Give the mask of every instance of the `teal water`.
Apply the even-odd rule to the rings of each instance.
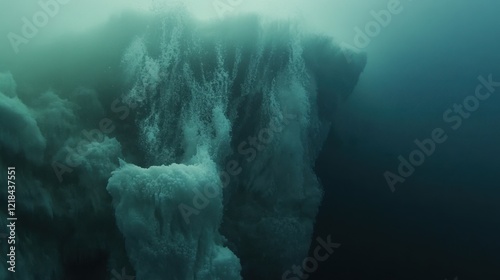
[[[0,279],[127,279],[126,275],[140,279],[453,279],[498,279],[499,195],[497,177],[499,146],[500,72],[498,5],[495,1],[337,1],[229,1],[183,2],[184,8],[172,1],[84,3],[46,0],[38,3],[0,3],[0,141],[1,169],[16,166],[16,273],[9,272],[6,261],[0,267]],[[0,189],[2,229],[7,227],[8,187]],[[317,247],[330,238],[336,250]],[[10,250],[2,239],[2,255]],[[317,250],[328,253],[322,261]]]

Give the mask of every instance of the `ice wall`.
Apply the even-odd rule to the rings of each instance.
[[[106,264],[107,278],[124,266],[139,279],[279,279],[284,270],[306,257],[318,208],[322,198],[322,189],[312,169],[329,129],[335,108],[351,93],[366,62],[365,56],[340,49],[330,38],[303,32],[298,21],[270,22],[255,16],[242,16],[208,22],[195,20],[183,11],[139,17],[125,16],[90,35],[60,41],[26,56],[13,71],[17,84],[9,73],[0,77],[0,101],[2,166],[15,164],[26,171],[22,180],[25,187],[19,194],[19,216],[25,221],[18,237],[21,245],[36,241],[38,246],[20,245],[19,265],[24,267],[23,279],[71,279],[71,271],[91,260],[102,259]],[[90,43],[91,39],[99,41],[114,28],[120,29],[119,40],[108,38],[115,49]],[[62,53],[63,48],[68,59],[53,60],[44,67],[32,64],[35,56],[41,59]],[[82,53],[71,46],[88,46],[88,53]],[[83,57],[92,63],[75,67]],[[123,32],[123,22],[132,29]],[[1,199],[5,200],[5,190],[0,190]]]
[[[160,20],[154,29],[132,43],[123,57],[132,87],[125,99],[129,106],[137,108],[137,124],[139,128],[140,148],[148,164],[176,179],[162,179],[149,175],[154,170],[143,170],[133,167],[137,177],[144,173],[145,179],[133,184],[125,168],[112,174],[108,187],[116,203],[127,207],[125,200],[117,197],[128,191],[122,188],[131,184],[134,189],[149,184],[155,185],[151,191],[158,195],[172,188],[180,188],[178,197],[172,196],[165,202],[167,210],[151,202],[148,219],[158,222],[152,215],[154,209],[176,220],[176,225],[166,221],[173,235],[204,230],[217,233],[211,239],[199,239],[195,245],[204,247],[211,242],[217,244],[220,232],[227,240],[226,244],[241,260],[244,275],[266,279],[276,278],[289,266],[300,261],[307,255],[314,222],[322,196],[321,187],[312,169],[330,126],[332,113],[339,100],[351,92],[365,63],[363,56],[354,63],[348,51],[339,49],[327,38],[303,34],[295,23],[264,23],[254,16],[240,17],[216,23],[199,23],[184,15],[172,15]],[[213,176],[218,173],[218,179],[209,184],[224,196],[213,198],[200,187],[199,169]],[[211,171],[199,159],[201,152],[215,165]],[[117,210],[118,220],[128,221],[135,219]],[[130,251],[142,250],[143,244],[127,244]],[[139,271],[153,271],[138,262],[133,265]],[[180,184],[178,175],[171,174],[182,171],[185,184]],[[208,207],[196,200],[208,199]],[[170,245],[178,244],[164,235]],[[229,267],[237,267],[231,257]],[[203,226],[207,220],[213,223],[209,226]],[[162,258],[173,258],[168,252]],[[143,205],[135,202],[130,205]]]

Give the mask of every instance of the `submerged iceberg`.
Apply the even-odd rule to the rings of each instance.
[[[181,12],[132,19],[141,27],[131,31],[123,57],[109,63],[123,70],[115,72],[125,93],[97,84],[60,83],[59,97],[52,92],[31,98],[36,101],[14,97],[12,86],[0,96],[0,116],[12,116],[35,136],[28,140],[25,131],[16,131],[11,124],[2,123],[2,166],[12,165],[50,172],[29,172],[23,179],[27,190],[18,193],[18,214],[32,230],[18,235],[20,245],[27,240],[39,240],[39,248],[20,247],[18,265],[24,269],[22,279],[70,279],[70,268],[97,258],[106,262],[106,278],[125,267],[139,279],[280,279],[283,272],[306,257],[312,237],[314,223],[322,197],[322,188],[313,170],[314,164],[329,131],[335,109],[353,90],[366,63],[364,55],[343,50],[330,38],[305,32],[294,22],[266,22],[255,16],[241,16],[213,22],[199,21]],[[120,120],[93,130],[87,123],[96,104],[105,113],[120,113]],[[42,231],[35,229],[41,221],[54,230]],[[35,196],[44,198],[43,202],[33,202]],[[59,84],[55,81],[50,87],[57,89]],[[60,115],[67,121],[53,120]],[[23,138],[25,147],[17,146]],[[66,242],[63,249],[57,242]]]

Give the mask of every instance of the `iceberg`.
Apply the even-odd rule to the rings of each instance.
[[[70,269],[81,270],[90,262],[104,263],[106,277],[110,278],[123,268],[138,279],[152,280],[187,279],[277,279],[291,266],[306,258],[312,238],[314,224],[323,193],[321,185],[312,168],[325,141],[337,107],[351,94],[366,64],[366,56],[343,49],[331,38],[305,31],[294,20],[274,22],[252,15],[243,15],[210,21],[194,19],[185,10],[139,17],[127,15],[117,20],[136,26],[120,41],[122,53],[118,59],[110,55],[109,64],[117,71],[103,75],[97,70],[95,79],[89,79],[88,68],[82,67],[82,78],[53,83],[40,94],[29,97],[14,95],[29,78],[23,77],[16,84],[10,74],[0,75],[0,116],[11,119],[16,124],[2,122],[2,158],[0,165],[4,167],[14,164],[34,169],[22,178],[26,190],[19,193],[19,217],[31,231],[17,234],[21,244],[42,239],[38,248],[20,247],[18,264],[24,271],[21,279],[72,279]],[[102,85],[103,77],[112,77],[113,87]],[[34,230],[41,222],[51,230],[44,231]],[[111,21],[106,28],[123,28],[116,22]],[[89,128],[90,121],[101,117],[101,121]],[[120,112],[120,118],[105,117]],[[11,128],[17,125],[25,129],[16,131]],[[44,199],[35,203],[34,196]],[[3,188],[0,196],[7,196]]]

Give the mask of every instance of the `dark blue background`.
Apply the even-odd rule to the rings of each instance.
[[[325,189],[325,196],[317,222],[315,236],[332,236],[332,240],[343,245],[324,263],[320,263],[318,271],[310,279],[437,279],[500,279],[500,193],[498,179],[500,164],[500,88],[471,115],[458,130],[454,131],[443,120],[442,114],[455,103],[461,103],[465,97],[473,94],[478,83],[477,76],[493,74],[493,80],[500,81],[500,22],[498,17],[499,5],[492,1],[442,1],[426,11],[402,15],[375,38],[365,50],[368,54],[368,65],[354,94],[340,107],[335,126],[317,163],[316,169]],[[439,126],[447,132],[448,140],[436,149],[405,183],[396,185],[396,191],[392,194],[383,176],[384,171],[397,172],[398,154],[407,157],[416,146],[412,141],[430,137],[431,131]]]

